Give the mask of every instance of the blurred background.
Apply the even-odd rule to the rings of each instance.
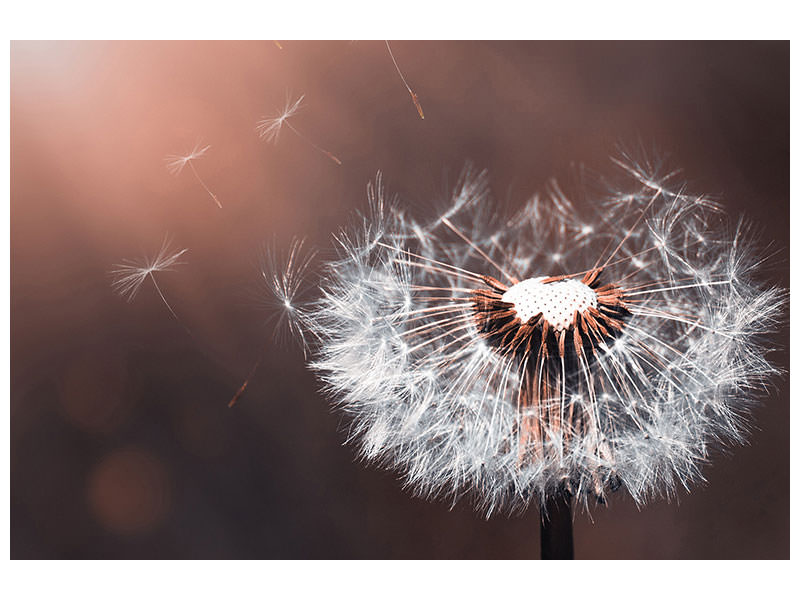
[[[421,501],[402,489],[394,473],[357,463],[353,449],[343,446],[345,425],[320,394],[298,348],[274,343],[258,275],[259,255],[267,242],[287,247],[292,235],[306,236],[312,246],[329,248],[331,235],[365,204],[366,183],[382,169],[389,192],[416,207],[444,197],[467,159],[489,170],[494,197],[512,207],[525,201],[552,177],[569,182],[579,164],[609,175],[617,144],[655,149],[682,170],[691,191],[714,194],[732,215],[744,214],[762,226],[763,238],[781,249],[763,279],[788,287],[789,115],[789,42],[394,42],[391,49],[426,113],[421,121],[382,41],[262,42],[11,42],[11,558],[539,558],[539,514],[481,519],[470,506]],[[789,385],[786,377],[755,411],[750,445],[718,454],[704,472],[707,482],[671,501],[655,501],[640,509],[621,492],[609,504],[575,516],[576,558],[789,558]],[[131,304],[113,293],[108,272],[114,263],[156,252],[168,232],[187,263],[157,277],[162,290],[189,333],[170,314],[149,282]],[[342,159],[341,167],[286,129],[275,146],[258,139],[255,122],[282,109],[287,92],[305,96],[304,108],[291,121],[305,136]],[[218,209],[188,168],[175,177],[166,170],[164,156],[188,152],[198,141],[212,146],[193,166],[224,207]],[[264,360],[235,408],[226,405],[262,353]],[[776,337],[775,362],[788,370],[788,327]]]

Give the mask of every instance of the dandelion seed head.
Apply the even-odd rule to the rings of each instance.
[[[511,286],[501,297],[503,302],[511,303],[519,319],[525,324],[540,313],[550,326],[559,331],[568,329],[575,312],[582,313],[590,307],[597,308],[597,294],[588,286],[577,280],[570,279],[548,283],[541,283],[547,277],[539,277],[524,280]]]
[[[451,203],[432,218],[418,218],[384,201],[382,184],[370,188],[370,210],[359,216],[357,226],[336,234],[339,258],[324,264],[315,301],[304,304],[295,325],[310,341],[311,368],[317,373],[333,403],[349,416],[349,441],[359,446],[362,457],[397,470],[411,490],[423,497],[470,498],[484,514],[518,510],[564,490],[585,502],[600,500],[621,486],[640,504],[655,495],[670,495],[702,478],[701,469],[715,444],[743,441],[749,410],[777,370],[769,361],[768,334],[780,326],[786,292],[757,283],[757,269],[764,261],[745,225],[731,229],[718,205],[672,184],[676,172],[624,158],[618,162],[629,176],[624,184],[578,209],[554,181],[546,196],[535,196],[513,215],[501,214],[489,197],[486,174],[467,170],[455,187]],[[271,287],[276,298],[295,304],[279,276]]]

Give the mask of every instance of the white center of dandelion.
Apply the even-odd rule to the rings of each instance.
[[[540,283],[546,277],[539,277],[524,280],[510,287],[502,296],[503,301],[514,305],[514,309],[520,319],[524,323],[541,313],[543,317],[555,330],[559,331],[568,329],[572,323],[575,311],[581,313],[591,307],[597,308],[597,295],[594,290],[580,281],[572,279],[568,279],[544,284]]]

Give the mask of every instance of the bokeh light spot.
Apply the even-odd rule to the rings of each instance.
[[[160,460],[147,451],[136,448],[128,448],[113,452],[107,456],[94,468],[89,477],[87,494],[91,512],[104,528],[111,532],[122,535],[132,535],[146,533],[153,530],[161,523],[168,512],[170,503],[169,480],[166,470]]]

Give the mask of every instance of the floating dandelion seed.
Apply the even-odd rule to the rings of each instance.
[[[409,85],[399,67],[387,39],[385,43],[390,56],[395,68],[403,83],[409,93],[421,119],[424,119],[424,114],[417,95]]]
[[[304,141],[339,165],[342,164],[341,160],[331,153],[313,142],[298,130],[289,120],[292,117],[300,110],[304,96],[303,94],[296,100],[291,100],[290,94],[287,94],[286,101],[283,109],[279,113],[272,117],[264,117],[257,122],[256,130],[260,138],[263,140],[277,144],[280,133],[284,125]]]
[[[288,125],[288,121],[300,108],[305,95],[301,95],[297,100],[292,101],[287,93],[286,102],[283,109],[277,116],[270,118],[263,118],[257,124],[256,130],[260,138],[268,142],[273,142],[277,144],[281,130],[284,124]]]
[[[115,264],[110,272],[113,277],[111,285],[114,291],[125,298],[128,302],[132,302],[147,279],[151,280],[158,294],[174,318],[181,323],[171,306],[167,301],[153,274],[160,272],[173,271],[174,267],[183,263],[179,260],[189,249],[171,250],[169,237],[165,237],[160,249],[154,258],[150,259],[146,257],[138,261],[126,260],[119,264]]]
[[[309,294],[309,287],[306,282],[316,253],[305,249],[305,241],[301,239],[294,239],[291,244],[288,253],[282,257],[273,249],[264,253],[260,271],[261,283],[264,289],[265,306],[271,316],[278,319],[273,328],[277,342],[284,343],[292,338],[300,340],[305,351],[307,344],[301,322],[303,307],[302,300]]]
[[[300,340],[305,354],[307,346],[303,329],[298,325],[302,318],[303,307],[300,301],[309,291],[305,283],[315,252],[304,252],[304,240],[294,239],[291,244],[288,254],[281,258],[274,248],[264,253],[260,270],[260,282],[264,292],[259,295],[269,312],[270,316],[277,319],[274,328],[275,338],[278,343],[283,343],[292,338]],[[263,353],[256,361],[242,384],[228,403],[229,408],[233,407],[245,392],[252,378],[255,374],[263,358]]]
[[[623,190],[613,190],[580,213],[555,183],[545,197],[536,196],[514,215],[502,217],[488,199],[486,174],[466,172],[457,185],[452,202],[437,219],[419,220],[384,201],[381,183],[369,188],[370,208],[356,231],[338,234],[339,259],[326,264],[318,299],[287,315],[313,337],[312,366],[337,406],[351,417],[351,439],[357,440],[363,457],[397,469],[414,493],[456,500],[467,493],[485,514],[524,509],[533,499],[559,520],[571,541],[570,499],[604,501],[609,492],[624,487],[638,504],[699,479],[713,443],[743,442],[748,408],[778,370],[766,359],[770,349],[764,337],[780,323],[786,292],[755,283],[755,271],[763,262],[744,223],[731,229],[718,204],[670,185],[673,175],[629,161],[620,163],[634,180]],[[543,525],[543,551],[554,533]]]
[[[234,395],[228,403],[228,408],[232,408],[245,393],[252,378],[255,374],[263,358],[263,354],[256,361],[244,381],[235,393]]]
[[[217,197],[208,187],[200,177],[192,162],[203,156],[210,149],[210,145],[201,146],[198,142],[191,151],[184,155],[168,155],[165,159],[167,168],[171,174],[176,176],[181,173],[184,167],[188,164],[195,177],[219,208],[223,208]]]

